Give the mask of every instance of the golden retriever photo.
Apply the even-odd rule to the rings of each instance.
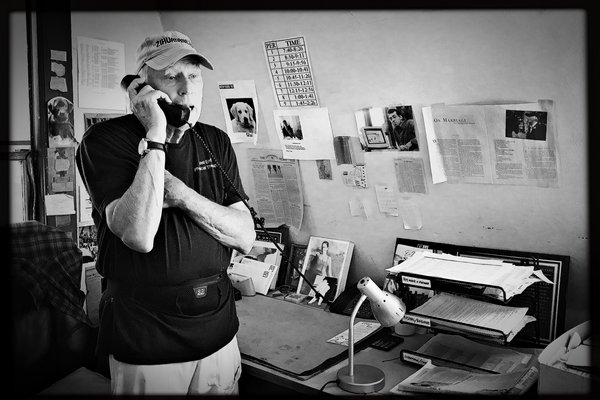
[[[71,120],[71,114],[73,110],[73,105],[71,101],[66,98],[58,96],[49,100],[47,104],[48,116],[49,147],[65,147],[76,146],[78,142],[76,140],[74,136],[74,131],[73,124]]]
[[[254,111],[252,107],[248,104],[246,102],[238,101],[231,106],[230,111],[232,118],[232,124],[233,132],[246,132],[248,137],[249,135],[255,132],[255,128]]]

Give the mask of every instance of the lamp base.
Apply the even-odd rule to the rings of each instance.
[[[379,369],[369,365],[354,365],[354,376],[349,376],[349,366],[342,367],[337,373],[338,385],[340,388],[348,392],[362,394],[376,392],[382,389],[385,385],[385,374]]]

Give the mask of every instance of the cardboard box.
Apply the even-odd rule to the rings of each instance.
[[[591,336],[592,330],[591,321],[587,321],[569,330],[556,339],[545,348],[538,358],[540,366],[538,385],[538,395],[545,395],[570,394],[590,394],[592,386],[592,379],[573,372],[557,368],[550,365],[556,358],[558,354],[563,352],[572,333],[576,332],[581,336],[582,340]]]

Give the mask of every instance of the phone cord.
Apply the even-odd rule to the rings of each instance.
[[[283,250],[266,229],[264,225],[264,217],[258,217],[256,212],[239,192],[226,172],[204,139],[189,122],[187,123],[192,131],[198,138],[217,166],[226,180],[233,189],[235,193],[249,210],[254,221],[255,227],[259,226],[269,239],[276,247],[279,251],[282,257],[281,265],[287,265],[288,259]],[[293,269],[302,277],[303,281],[307,283],[314,292],[317,299],[324,297],[304,275],[296,266],[290,263]]]

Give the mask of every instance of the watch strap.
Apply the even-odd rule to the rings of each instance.
[[[165,143],[156,142],[148,140],[147,141],[147,150],[158,149],[156,150],[161,150],[166,152],[166,147]]]

